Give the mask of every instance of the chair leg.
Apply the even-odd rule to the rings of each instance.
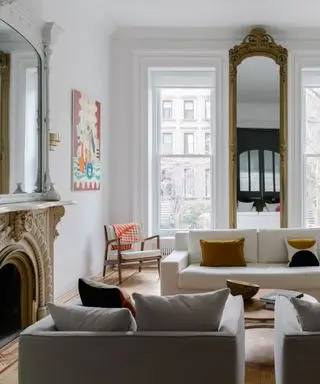
[[[139,261],[139,272],[141,272],[142,268],[142,261]]]
[[[103,277],[105,277],[106,273],[106,265],[104,262],[103,273]]]
[[[121,263],[118,263],[118,270],[119,282],[119,286],[122,282],[122,268]]]
[[[160,277],[160,268],[161,258],[158,258],[157,260],[158,266],[158,271]]]

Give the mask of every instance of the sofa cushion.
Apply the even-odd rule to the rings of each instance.
[[[244,256],[247,263],[257,263],[257,231],[254,229],[241,230],[237,229],[229,229],[227,230],[191,230],[189,233],[189,245],[188,243],[189,261],[191,263],[200,263],[201,259],[200,239],[207,240],[229,240],[243,237],[245,238],[244,247]]]
[[[317,254],[317,239],[313,238],[298,239],[296,238],[286,238],[286,244],[288,255],[289,263],[289,267],[315,266],[319,266],[319,262]]]
[[[320,332],[320,303],[313,303],[297,298],[291,298],[291,302],[296,310],[298,317],[300,323],[303,331],[308,332]]]
[[[180,289],[196,291],[205,291],[223,288],[226,286],[226,279],[230,279],[244,281],[260,285],[261,288],[287,289],[294,290],[311,290],[319,286],[320,276],[320,267],[310,267],[290,268],[285,264],[248,264],[247,267],[202,267],[198,264],[191,264],[186,268],[180,271],[178,279],[178,285]]]
[[[320,228],[283,228],[279,229],[267,229],[258,231],[258,263],[288,263],[288,255],[285,242],[286,238],[308,238],[313,237],[317,239],[318,247],[320,243]],[[319,253],[319,247],[318,249],[318,255]]]
[[[133,302],[131,299],[130,295],[117,286],[107,284],[90,279],[80,278],[78,281],[78,289],[79,293],[83,306],[90,307],[113,308],[126,308],[130,310],[133,316],[135,316],[135,310]]]
[[[244,257],[244,238],[238,238],[240,239],[224,240],[200,240],[200,244],[202,256],[201,266],[215,267],[242,266],[247,266]]]
[[[69,305],[57,305],[49,302],[48,308],[56,327],[60,331],[87,331],[91,332],[106,331],[136,331],[136,323],[130,311],[124,308],[98,308]]]
[[[226,301],[230,293],[230,289],[222,289],[215,292],[211,292],[199,294],[181,294],[170,296],[143,295],[136,293],[132,294],[136,304],[137,315],[136,320],[139,331],[204,331],[211,332],[218,331],[219,326]]]

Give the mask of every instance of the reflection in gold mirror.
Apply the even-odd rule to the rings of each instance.
[[[238,68],[237,83],[237,228],[280,228],[280,173],[279,110],[279,66],[272,60],[266,57],[255,56],[243,60]]]
[[[254,28],[244,39],[241,44],[234,47],[230,50],[229,117],[230,122],[229,137],[229,147],[230,219],[230,228],[253,228],[257,229],[287,227],[287,155],[286,151],[287,129],[287,50],[281,46],[275,43],[274,39],[261,28]]]

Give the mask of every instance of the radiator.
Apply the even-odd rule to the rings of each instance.
[[[161,237],[160,241],[160,245],[161,253],[164,258],[168,256],[174,250],[174,246],[175,238],[173,237]]]

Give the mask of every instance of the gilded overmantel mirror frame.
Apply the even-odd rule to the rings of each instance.
[[[288,96],[287,91],[287,70],[288,52],[286,48],[276,43],[273,37],[262,28],[253,28],[244,38],[241,44],[235,46],[229,50],[229,224],[230,228],[237,228],[237,77],[238,67],[245,59],[256,56],[266,57],[272,59],[279,67],[280,86],[279,90],[280,96],[280,124],[279,129],[280,153],[280,227],[288,227],[288,214],[287,209],[288,205],[287,196],[287,125],[288,105],[287,100]]]

